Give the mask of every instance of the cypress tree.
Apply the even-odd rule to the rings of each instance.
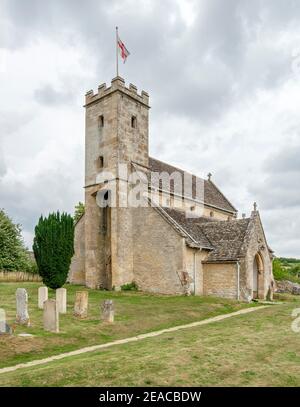
[[[65,213],[61,214],[59,212],[49,214],[49,216],[45,218],[41,216],[35,229],[35,236],[34,238],[33,249],[39,272],[44,284],[50,288],[55,289],[62,287],[66,281],[72,257],[74,253],[74,221],[72,216]]]

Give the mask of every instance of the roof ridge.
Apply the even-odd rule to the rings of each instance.
[[[173,168],[176,170],[178,170],[180,172],[184,172],[189,174],[193,176],[201,179],[205,181],[205,179],[201,177],[194,174],[190,171],[185,170],[173,165],[174,164],[170,164],[164,161],[151,157],[148,158],[151,159],[155,161],[157,161],[163,164]]]
[[[232,206],[233,209],[237,212],[238,212],[237,210],[228,199],[216,185],[212,180],[205,180],[208,182],[212,184],[218,191],[220,193],[230,206]]]
[[[207,180],[200,176],[194,174],[194,173],[182,169],[173,165],[152,157],[149,157],[149,168],[155,170],[155,163],[157,163],[158,171],[165,172],[169,173],[177,171],[183,174],[185,173],[190,175],[193,179],[203,182],[204,191],[204,204],[214,208],[226,211],[230,213],[235,213],[238,211],[229,200],[213,182]],[[211,198],[215,195],[213,199]],[[188,197],[193,199],[193,197]],[[211,188],[208,187],[211,186]],[[207,199],[205,197],[206,195]]]

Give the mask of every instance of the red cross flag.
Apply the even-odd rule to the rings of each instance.
[[[127,58],[130,54],[125,45],[121,40],[119,36],[117,36],[117,42],[119,50],[120,55],[123,60],[123,63],[125,63]]]

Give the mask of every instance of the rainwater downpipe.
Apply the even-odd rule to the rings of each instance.
[[[194,254],[194,265],[193,270],[194,268],[193,272],[194,276],[194,295],[196,295],[196,249],[193,254]]]
[[[240,264],[237,260],[236,266],[237,264],[237,299],[239,302],[240,298]]]

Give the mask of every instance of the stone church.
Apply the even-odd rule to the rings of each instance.
[[[115,77],[108,88],[105,84],[100,85],[96,94],[91,90],[86,94],[85,167],[85,212],[75,226],[75,253],[70,267],[69,281],[76,284],[83,284],[90,288],[119,289],[126,284],[135,282],[140,290],[153,293],[211,295],[246,301],[256,298],[272,298],[274,283],[272,268],[273,253],[268,245],[259,213],[255,204],[250,217],[238,219],[236,209],[212,181],[211,174],[205,179],[189,174],[190,188],[175,180],[172,175],[184,175],[184,171],[149,156],[149,95],[143,91],[139,94],[135,85],[125,86],[125,81],[120,77]],[[143,188],[139,198],[143,205],[128,205],[125,192],[132,192],[138,183]],[[162,175],[171,177],[169,183],[164,182]],[[201,193],[195,194],[197,184]],[[138,177],[129,177],[136,173]]]

